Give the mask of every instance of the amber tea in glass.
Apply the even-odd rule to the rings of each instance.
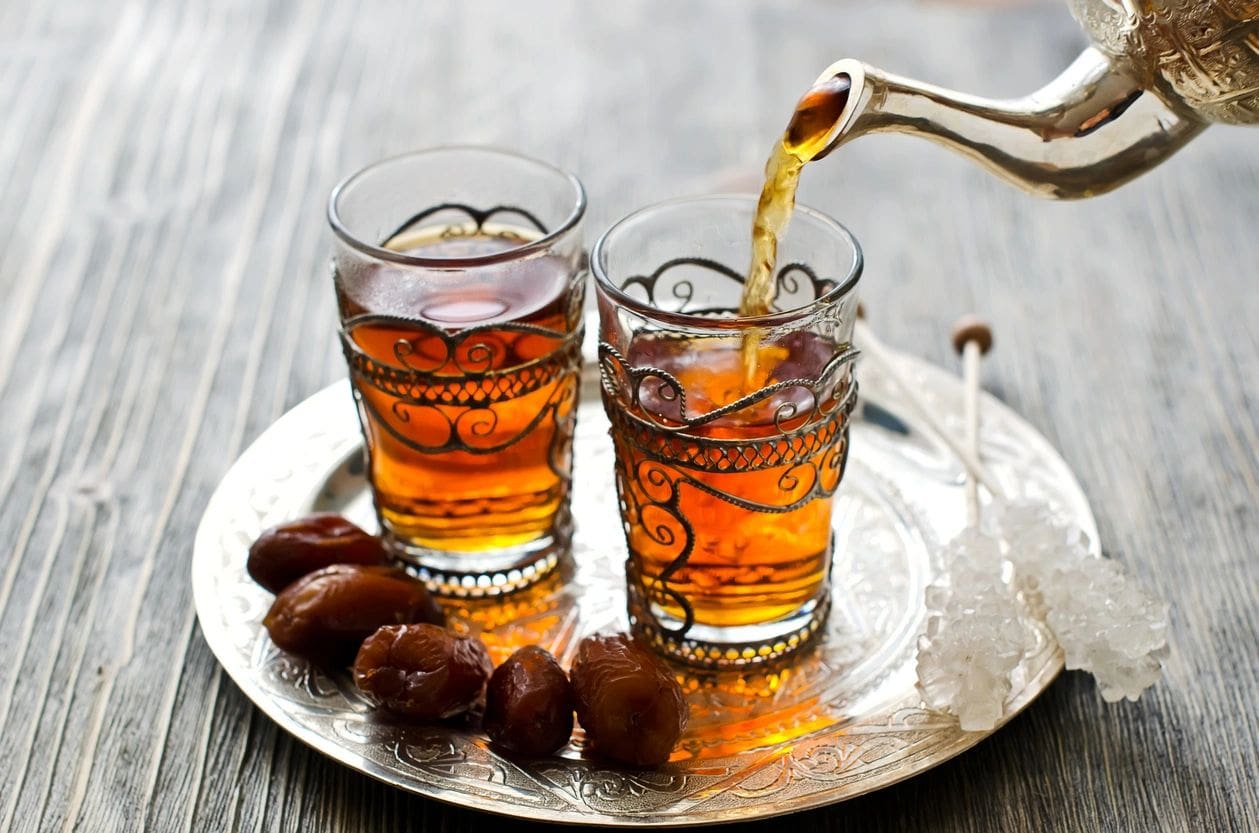
[[[387,160],[349,178],[333,192],[329,214],[338,239],[334,268],[342,341],[362,425],[375,507],[386,542],[439,592],[462,595],[493,595],[533,583],[554,567],[568,543],[571,446],[577,402],[584,272],[580,230],[585,197],[576,178],[542,163],[486,148],[443,148]]]
[[[739,312],[746,275],[748,234],[757,205],[753,197],[709,197],[666,203],[637,212],[618,223],[597,242],[591,255],[600,315],[600,364],[603,393],[616,451],[616,476],[629,555],[627,566],[631,623],[636,632],[667,654],[704,667],[737,667],[781,657],[807,643],[824,621],[829,603],[832,502],[845,468],[849,417],[856,398],[851,341],[861,260],[858,244],[842,226],[818,212],[802,208],[781,241],[772,303],[764,314],[747,316]],[[744,354],[750,336],[755,336],[755,367],[749,376]]]

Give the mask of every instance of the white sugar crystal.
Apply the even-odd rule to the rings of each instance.
[[[917,668],[919,690],[930,707],[955,713],[963,730],[978,731],[992,729],[1003,714],[1004,703],[1011,689],[1010,672],[1019,664],[1030,638],[1019,617],[1019,604],[1002,577],[1002,554],[997,539],[969,528],[948,544],[943,554],[947,568],[938,582],[929,587],[925,595],[929,613],[925,633],[919,638]]]
[[[1167,606],[1138,587],[1113,560],[1092,558],[1085,533],[1058,520],[1044,503],[1020,502],[1004,506],[990,514],[1006,543],[1008,557],[1014,565],[1020,587],[1037,595],[1045,620],[1065,652],[1067,669],[1082,669],[1095,675],[1103,698],[1111,703],[1125,697],[1133,701],[1160,677],[1162,661],[1166,656]]]
[[[946,570],[924,595],[929,614],[924,634],[920,637],[917,670],[919,690],[929,707],[954,713],[964,731],[990,730],[1001,717],[1011,687],[1010,674],[1033,643],[1021,617],[1026,611],[1014,591],[1021,590],[1027,603],[1042,617],[1064,650],[1067,669],[1092,672],[1105,701],[1134,700],[1158,679],[1167,650],[1167,606],[1138,587],[1115,561],[1091,556],[1088,537],[1078,528],[1061,521],[1045,503],[1026,501],[992,506],[983,533],[969,528],[948,544],[942,553]],[[1006,558],[1014,568],[1014,588],[1003,581],[1003,562]]]

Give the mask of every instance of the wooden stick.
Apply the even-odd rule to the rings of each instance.
[[[986,469],[976,455],[947,428],[942,423],[911,381],[907,379],[890,349],[885,346],[864,322],[859,321],[857,325],[857,345],[867,357],[872,359],[893,383],[921,418],[939,438],[961,461],[970,476],[984,485],[994,497],[1003,498],[1004,494],[994,478]]]
[[[964,414],[967,448],[975,458],[979,460],[979,382],[981,351],[978,341],[970,340],[965,343],[962,354],[964,386]],[[978,491],[978,479],[968,474],[966,485],[966,494],[969,524],[973,527],[979,527],[980,509]]]
[[[981,357],[991,349],[993,342],[992,330],[987,323],[973,314],[958,320],[954,325],[951,337],[954,349],[962,356],[964,389],[964,418],[967,448],[975,460],[980,460],[979,433],[980,424],[979,403]],[[978,527],[980,520],[980,508],[977,477],[969,476],[966,485],[966,493],[969,525]]]

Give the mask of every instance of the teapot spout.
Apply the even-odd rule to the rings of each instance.
[[[820,78],[849,75],[852,86],[849,102],[819,158],[838,146],[868,132],[900,132],[924,136],[969,157],[997,175],[1030,192],[1054,199],[1077,199],[1105,193],[1158,165],[1203,130],[1207,124],[1188,111],[1174,109],[1119,68],[1104,54],[1090,47],[1057,79],[1027,97],[1003,101],[978,98],[899,77],[848,58],[829,66]]]

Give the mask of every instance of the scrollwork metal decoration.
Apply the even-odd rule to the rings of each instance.
[[[423,321],[366,314],[346,321],[339,335],[354,387],[355,397],[365,415],[409,450],[429,455],[457,451],[475,454],[491,454],[503,451],[523,438],[549,417],[557,421],[556,440],[571,436],[573,426],[560,424],[574,419],[583,329],[563,333],[527,324],[507,322],[450,333]],[[486,443],[499,422],[495,406],[544,389],[558,380],[568,382],[554,386],[534,417],[514,436]],[[538,358],[501,367],[502,356],[494,342],[505,334],[527,335],[555,345]],[[384,362],[366,353],[355,339],[355,333],[365,327],[415,331],[416,335],[396,339],[391,347],[397,363]],[[427,442],[405,429],[419,410],[448,431],[437,442]],[[424,350],[440,346],[441,356],[415,359]],[[381,409],[382,400],[388,404],[388,414]]]
[[[719,651],[687,636],[697,622],[694,606],[673,580],[689,564],[696,547],[696,527],[683,508],[683,495],[689,490],[748,513],[781,514],[797,511],[815,500],[831,498],[842,479],[848,452],[848,424],[858,393],[851,366],[858,351],[840,343],[822,367],[809,375],[771,382],[726,404],[694,410],[686,386],[675,374],[653,364],[637,364],[611,343],[601,341],[598,354],[603,398],[617,452],[615,476],[624,532],[630,552],[628,567],[630,616],[633,628],[669,653],[701,666],[726,667],[748,664],[748,650],[757,663],[789,650],[810,637],[824,619],[829,595],[822,594],[817,613],[803,631],[785,638],[791,643],[781,651],[757,646],[725,646]],[[723,265],[701,258],[680,258],[669,261],[649,275],[632,277],[621,288],[642,290],[653,305],[661,292],[678,311],[705,317],[733,317],[735,310],[698,301],[703,294],[690,276],[668,281],[670,271],[683,266],[707,270],[720,278],[742,283],[743,276]],[[715,483],[721,475],[775,470],[778,500],[755,499]],[[806,280],[816,299],[836,286],[802,264],[790,264],[778,273],[779,286],[797,294]],[[642,337],[685,339],[689,345],[710,338],[730,339],[732,334],[670,333],[644,322],[627,335],[629,344]],[[647,570],[647,559],[635,550],[634,531],[671,557],[666,565]],[[709,429],[743,423],[773,426],[767,436],[729,437]],[[839,312],[827,304],[796,327],[813,330],[828,316],[838,319]],[[681,612],[677,624],[668,624],[653,612],[653,604]]]
[[[364,435],[368,469],[374,472],[382,440],[404,453],[430,456],[451,454],[492,455],[502,453],[546,430],[545,465],[556,478],[554,490],[548,488],[547,501],[559,493],[559,506],[550,528],[555,541],[566,542],[571,538],[571,517],[567,507],[571,486],[572,452],[580,385],[583,304],[586,267],[584,256],[568,265],[568,279],[556,301],[558,312],[543,325],[529,320],[502,320],[462,327],[445,327],[419,317],[364,312],[343,319],[339,334]],[[533,213],[515,206],[498,205],[484,209],[460,203],[441,203],[414,214],[387,238],[384,245],[416,229],[434,228],[442,239],[484,234],[529,242],[548,231]],[[440,575],[419,563],[420,576],[442,586],[458,584],[465,591],[458,574]],[[518,233],[502,223],[487,228],[489,220],[505,215],[523,221]],[[556,554],[548,548],[545,565],[538,561],[539,575],[555,565]],[[518,403],[528,396],[527,413]],[[386,526],[378,504],[378,519]]]
[[[670,283],[671,274],[687,267],[695,267],[711,277],[733,281],[741,286],[745,280],[744,274],[712,259],[700,257],[680,257],[667,260],[649,274],[630,277],[622,283],[621,289],[629,293],[640,288],[655,306],[692,315],[711,317],[727,317],[734,312],[728,305],[690,306],[696,299],[696,288],[693,280],[687,277],[676,278]],[[800,299],[802,290],[812,290],[805,297],[809,302],[824,295],[836,286],[836,281],[819,277],[811,267],[802,263],[790,263],[778,270],[775,296],[775,307],[792,306],[791,299]],[[673,298],[667,299],[661,297],[666,291]]]
[[[463,234],[474,234],[483,231],[490,218],[505,214],[513,215],[523,219],[539,233],[545,235],[548,230],[535,214],[519,206],[497,205],[484,210],[464,203],[448,202],[431,206],[409,217],[385,239],[391,240],[400,236],[444,211],[456,212],[466,215],[472,223],[471,228],[464,228],[457,224],[445,224],[442,237],[454,237]],[[505,228],[496,229],[496,235],[507,237],[510,233]]]

